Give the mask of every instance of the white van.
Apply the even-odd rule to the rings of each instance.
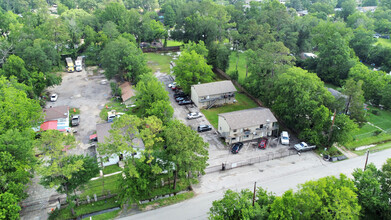
[[[281,144],[285,145],[289,145],[289,135],[287,131],[283,131],[281,134]]]

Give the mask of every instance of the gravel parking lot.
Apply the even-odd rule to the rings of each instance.
[[[104,74],[93,74],[94,67],[89,67],[87,70],[83,69],[83,71],[70,73],[64,72],[62,75],[62,84],[48,89],[49,93],[58,93],[58,100],[55,102],[48,102],[46,108],[58,106],[65,105],[70,107],[70,114],[74,113],[72,108],[76,108],[80,109],[80,123],[77,127],[73,127],[78,131],[74,134],[76,138],[80,143],[75,150],[70,151],[76,154],[80,154],[89,153],[94,154],[95,150],[91,148],[89,150],[89,137],[96,129],[96,123],[102,122],[99,116],[100,111],[109,100],[111,91],[109,82],[105,78]]]
[[[209,166],[221,166],[222,163],[234,163],[249,160],[249,159],[281,152],[287,150],[299,141],[295,137],[291,136],[290,146],[280,144],[278,137],[270,137],[267,149],[259,149],[256,142],[246,142],[238,154],[232,154],[230,151],[232,146],[227,146],[219,136],[217,132],[213,127],[212,131],[200,133],[200,135],[205,141],[209,143],[209,158],[208,162]],[[174,92],[167,85],[173,82],[173,78],[169,75],[159,72],[154,73],[158,79],[164,84],[167,91],[169,92],[170,100],[174,109],[174,117],[182,121],[194,130],[197,130],[198,125],[203,124],[211,125],[205,117],[189,120],[186,119],[187,114],[191,112],[199,112],[199,109],[194,105],[179,106],[173,97]]]

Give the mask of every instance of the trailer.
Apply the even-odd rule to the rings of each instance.
[[[66,61],[67,66],[66,67],[68,72],[74,72],[75,68],[74,70],[74,64],[72,60],[72,58],[68,57],[65,59]]]
[[[83,56],[78,56],[75,62],[76,71],[80,72],[81,70],[82,72],[83,66]]]

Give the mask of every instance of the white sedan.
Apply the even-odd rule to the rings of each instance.
[[[190,119],[188,120],[193,119],[194,119],[202,117],[202,114],[198,112],[193,112],[188,114],[187,119]]]
[[[176,82],[172,82],[174,83],[168,85],[169,88],[176,87],[177,83],[176,85]]]
[[[52,94],[50,97],[51,102],[53,102],[57,101],[58,97],[58,95],[56,94]]]

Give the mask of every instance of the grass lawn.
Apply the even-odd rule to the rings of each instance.
[[[152,69],[153,72],[155,72],[158,70],[165,73],[170,73],[170,62],[174,58],[168,55],[162,55],[159,53],[145,53],[146,58],[148,62],[147,63],[148,67]]]
[[[103,195],[102,188],[102,184],[103,178],[99,178],[99,179],[91,181],[90,181],[86,184],[83,192],[80,196],[81,200],[85,200],[87,195],[89,195],[91,199],[95,193],[98,197],[102,195]],[[106,177],[104,179],[104,188],[106,194],[109,190],[111,194],[116,194],[120,192],[121,190],[119,186],[119,179],[122,175],[121,174],[117,174],[112,176]]]
[[[176,46],[182,46],[183,44],[183,42],[179,41],[171,40],[167,40],[167,47]],[[164,40],[161,41],[164,42]]]
[[[237,57],[237,53],[239,53],[239,57],[238,68],[239,78],[238,80],[241,84],[245,78],[246,70],[246,58],[244,53],[236,52],[232,52],[229,58],[229,67],[227,71],[226,72],[227,74],[236,69],[236,63],[238,58]]]
[[[378,44],[380,44],[386,47],[390,47],[391,49],[391,39],[388,39],[378,38]]]
[[[80,205],[79,207],[75,207],[75,211],[77,216],[80,216],[86,214],[92,213],[98,211],[121,206],[116,202],[116,198],[111,198],[109,199],[100,201],[88,204]],[[65,208],[59,211],[59,215],[55,218],[53,219],[71,219],[75,217],[71,215],[71,211],[69,209]]]
[[[390,148],[391,146],[391,142],[387,142],[385,143],[379,144],[374,147],[370,148],[370,152],[375,152]],[[363,150],[353,152],[359,155],[364,155],[366,153],[367,149]]]
[[[107,121],[108,114],[107,113],[112,110],[116,110],[116,112],[125,112],[126,108],[126,105],[122,104],[120,103],[122,102],[116,101],[113,97],[110,102],[106,104],[105,105],[103,109],[101,111],[99,115],[102,120]]]
[[[367,113],[366,119],[374,125],[366,124],[353,133],[354,140],[351,142],[344,145],[349,149],[353,149],[357,147],[362,146],[379,143],[391,140],[391,112],[379,109],[371,106]],[[377,126],[385,131],[378,135],[374,133],[381,130],[373,126],[376,126]],[[378,111],[379,113],[378,115],[374,115],[372,111]]]
[[[116,210],[114,211],[113,211],[102,214],[94,216],[91,217],[92,220],[107,220],[111,219],[110,220],[115,218],[121,210]],[[88,218],[82,218],[85,219],[90,219],[90,217],[86,217]]]
[[[236,93],[235,98],[237,101],[237,103],[222,106],[213,108],[207,110],[205,109],[201,110],[201,111],[212,125],[216,128],[218,127],[218,114],[223,113],[235,111],[252,108],[258,107],[258,105],[252,100],[249,97],[242,93]]]
[[[114,173],[120,171],[122,171],[122,167],[121,169],[117,164],[113,164],[115,165],[112,165],[104,167],[103,171],[105,175],[106,174],[109,174]]]
[[[194,192],[190,191],[191,192],[188,192],[173,196],[155,201],[150,202],[146,203],[140,205],[139,208],[144,211],[145,210],[149,210],[154,208],[166,206],[178,203],[191,198],[194,197]]]

